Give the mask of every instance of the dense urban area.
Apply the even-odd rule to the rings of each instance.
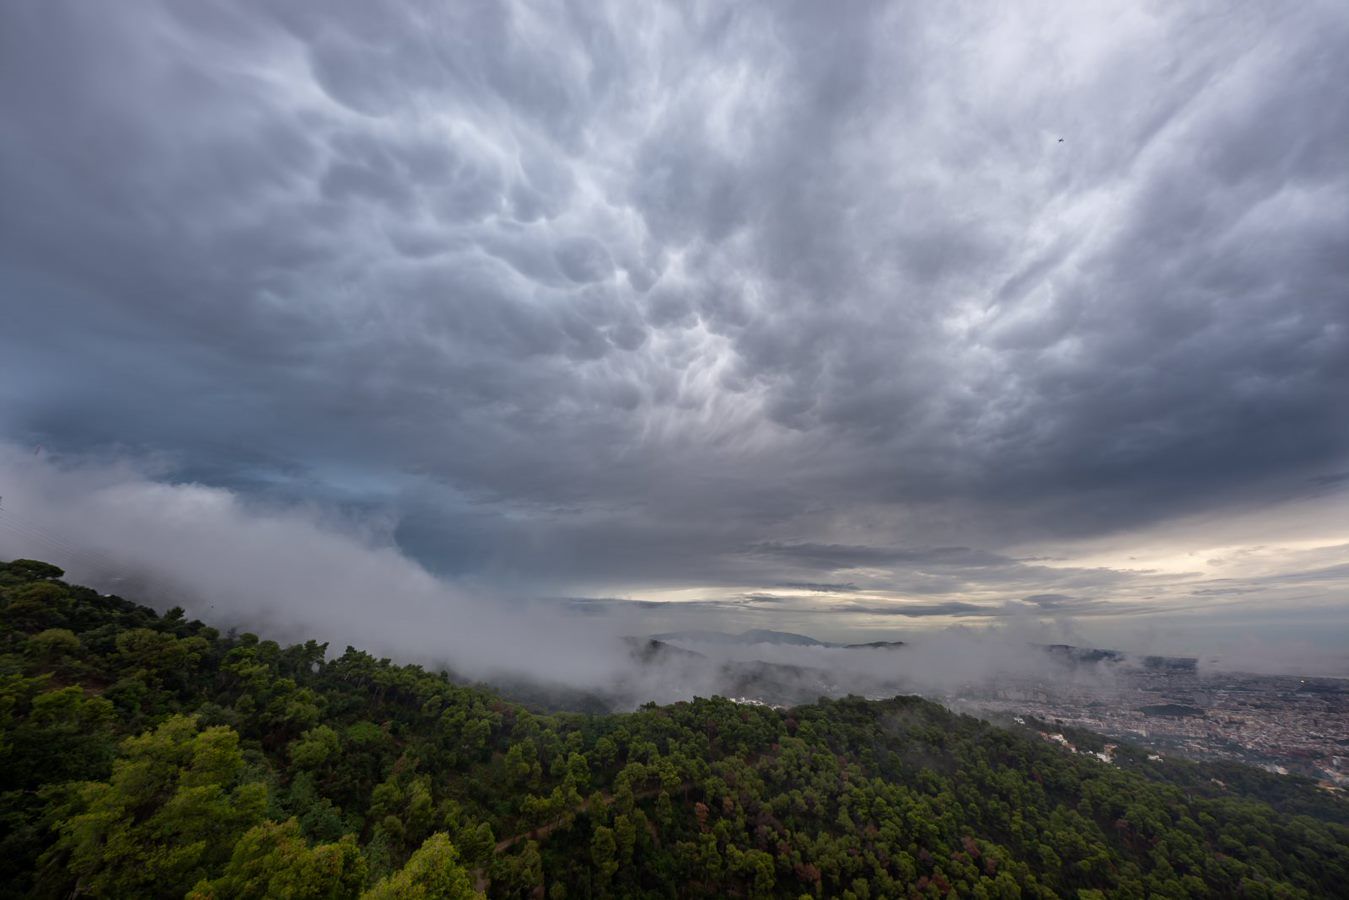
[[[1174,755],[1196,760],[1243,762],[1277,774],[1296,774],[1319,782],[1324,791],[1343,791],[1349,782],[1349,678],[1240,673],[1200,665],[1197,658],[1150,656],[1114,650],[1064,645],[1027,645],[1008,659],[1006,666],[992,667],[978,676],[939,681],[911,677],[919,665],[905,658],[914,649],[899,641],[831,645],[800,634],[758,630],[736,635],[713,632],[688,632],[657,635],[646,646],[640,658],[658,661],[675,653],[711,666],[712,658],[701,655],[729,645],[741,648],[739,661],[721,663],[720,674],[728,694],[741,702],[788,706],[824,696],[839,697],[854,693],[877,699],[902,694],[919,694],[961,712],[1020,728],[1033,721],[1051,741],[1068,746],[1061,738],[1063,728],[1085,729],[1152,750],[1156,758]],[[745,661],[756,654],[782,659],[783,646],[872,655],[869,665],[824,667]],[[886,665],[875,665],[878,652]]]
[[[1241,761],[1281,774],[1294,773],[1316,779],[1325,790],[1342,791],[1349,783],[1349,681],[1339,679],[1142,668],[1118,673],[1108,682],[1026,680],[970,689],[963,695],[943,698],[952,708],[1004,721],[1012,717],[1033,718],[1048,724],[1086,729],[1152,749],[1160,756],[1173,753],[1194,759]]]

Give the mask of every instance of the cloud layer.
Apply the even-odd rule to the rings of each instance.
[[[1296,503],[1340,509],[1349,446],[1349,14],[1329,0],[1289,8],[1026,4],[1006,10],[857,3],[843,11],[814,4],[403,4],[374,14],[366,3],[212,2],[101,7],[62,1],[9,3],[0,13],[0,298],[0,436],[60,453],[154,458],[164,480],[212,485],[260,502],[314,505],[393,524],[388,540],[435,572],[493,594],[734,600],[786,591],[801,605],[880,617],[905,600],[908,616],[1090,615],[1112,602],[1157,606],[1151,575],[1023,559],[1025,546],[1058,557],[1069,543]],[[1302,606],[1344,598],[1342,579]]]
[[[1204,654],[1204,665],[1313,674],[1349,672],[1341,637],[1349,544],[1309,547],[1285,526],[1282,546],[1242,543],[1242,528],[1227,522],[1223,557],[1198,561],[1173,539],[1163,545],[1182,556],[1149,569],[1094,566],[1085,547],[1079,564],[976,555],[952,547],[903,555],[917,569],[891,568],[875,579],[884,587],[806,583],[778,585],[779,590],[658,600],[566,597],[523,597],[468,579],[439,579],[399,549],[393,539],[395,521],[340,513],[327,506],[254,501],[232,490],[167,480],[165,471],[137,463],[61,458],[0,442],[0,559],[27,557],[56,561],[74,582],[90,583],[163,609],[176,605],[218,626],[255,631],[283,641],[313,638],[449,668],[472,678],[522,677],[614,694],[621,684],[630,703],[726,691],[725,675],[710,663],[664,659],[661,665],[637,667],[627,638],[671,629],[775,627],[851,641],[918,636],[903,653],[752,647],[756,658],[827,672],[836,686],[890,683],[947,687],[997,670],[1039,675],[1047,660],[1026,648],[1035,643],[1124,646],[1133,653]],[[1266,511],[1245,526],[1268,536],[1281,518]],[[929,621],[957,623],[941,632],[913,628]],[[738,658],[724,649],[698,647],[721,661]],[[1025,593],[1050,584],[1076,593]],[[860,548],[830,548],[829,552],[850,560]],[[1343,505],[1326,514],[1345,520]]]

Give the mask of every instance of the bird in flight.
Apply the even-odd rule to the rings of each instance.
[[[1058,141],[1059,142],[1061,143],[1065,141],[1064,140],[1063,138],[1059,138]]]

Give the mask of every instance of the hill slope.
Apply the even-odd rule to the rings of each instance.
[[[0,566],[0,886],[5,896],[324,897],[470,896],[475,889],[500,897],[1100,896],[1334,896],[1349,880],[1349,808],[1305,782],[1239,767],[1150,762],[1125,746],[1110,764],[1053,747],[1029,732],[1005,731],[916,698],[827,701],[781,710],[703,699],[619,715],[537,715],[486,690],[350,649],[332,659],[314,642],[287,647],[246,634],[227,636],[195,621],[63,583],[56,568],[19,560]],[[1073,735],[1080,748],[1094,749],[1090,735]]]

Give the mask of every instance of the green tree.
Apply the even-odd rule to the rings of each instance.
[[[340,748],[339,735],[328,725],[320,725],[307,731],[299,738],[291,743],[289,748],[291,759],[294,765],[303,770],[316,769],[338,755]]]
[[[29,559],[15,559],[4,565],[8,573],[23,579],[34,581],[52,579],[58,579],[64,576],[64,571],[55,565],[41,561]]]
[[[472,886],[468,873],[459,863],[456,850],[445,833],[439,832],[427,839],[400,871],[381,881],[363,895],[361,900],[467,900],[481,896]]]
[[[28,639],[25,650],[31,659],[39,665],[55,668],[68,659],[79,654],[81,647],[79,639],[71,630],[64,628],[51,628],[38,633]]]
[[[617,858],[617,843],[614,831],[606,826],[598,826],[594,830],[591,846],[591,857],[596,873],[596,883],[603,889],[607,887],[619,869],[619,862]]]
[[[253,827],[236,843],[223,875],[211,882],[201,882],[188,896],[189,900],[265,900],[282,897],[292,900],[335,900],[357,896],[366,879],[367,866],[353,835],[344,836],[339,842],[309,846],[296,819],[280,823],[268,822]]]
[[[267,802],[267,788],[260,782],[240,783],[244,765],[236,733],[224,725],[200,730],[195,717],[174,716],[154,731],[125,741],[109,781],[76,784],[65,816],[57,821],[58,841],[47,857],[44,875],[61,872],[60,880],[73,880],[73,892],[107,896],[178,897],[221,867],[241,833],[262,819]]]

